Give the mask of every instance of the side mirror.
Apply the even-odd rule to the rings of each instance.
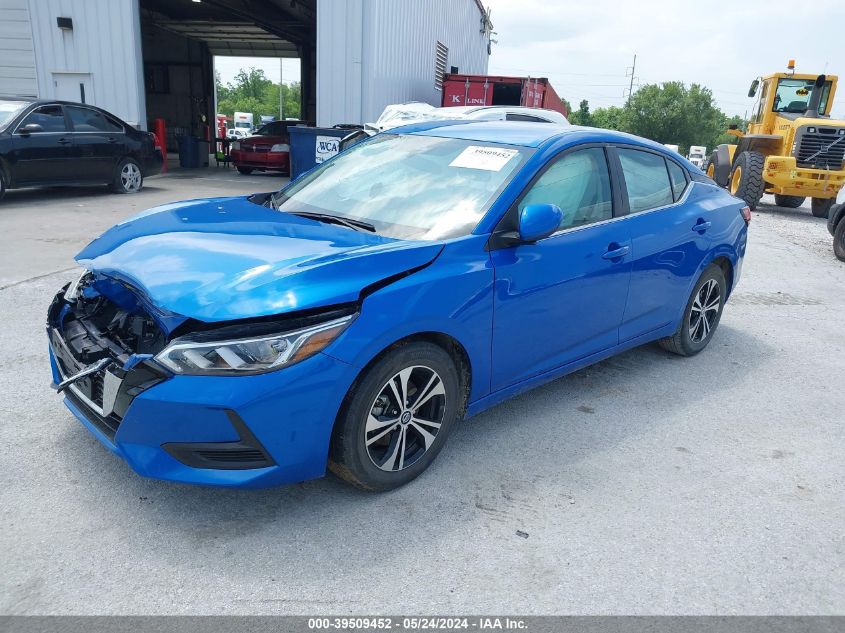
[[[26,125],[19,129],[19,132],[24,135],[28,135],[34,133],[40,133],[44,131],[43,127],[39,124],[31,123]]]
[[[518,229],[519,237],[522,242],[532,243],[545,238],[557,231],[563,218],[563,213],[557,205],[551,204],[530,204],[523,208],[519,216],[519,224]]]
[[[753,98],[756,94],[757,89],[759,85],[759,80],[755,78],[752,82],[748,92],[748,97],[752,97]]]

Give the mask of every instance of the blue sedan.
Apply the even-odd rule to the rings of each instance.
[[[387,490],[413,480],[432,463],[456,423],[524,391],[631,348],[654,341],[673,353],[692,357],[713,339],[725,304],[740,278],[751,211],[683,158],[650,141],[616,132],[539,123],[442,121],[399,128],[348,149],[277,192],[241,197],[192,200],[151,209],[106,231],[76,257],[84,272],[54,298],[47,317],[54,388],[64,394],[66,406],[105,445],[141,475],[180,482],[237,487],[261,487],[322,477],[328,469],[364,490]]]

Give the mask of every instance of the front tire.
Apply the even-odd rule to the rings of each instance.
[[[723,269],[712,263],[704,272],[696,284],[689,299],[682,319],[677,331],[671,336],[657,341],[663,349],[682,356],[692,356],[703,350],[709,343],[720,321],[725,301],[727,288]]]
[[[798,208],[805,202],[805,197],[776,194],[774,196],[776,205],[785,208]]]
[[[118,165],[115,172],[115,176],[110,188],[114,193],[125,194],[131,194],[139,192],[143,186],[143,174],[140,165],[132,158],[126,157]]]
[[[744,200],[752,211],[756,208],[764,193],[765,185],[762,175],[765,161],[765,157],[758,152],[750,151],[743,151],[737,158],[732,169],[729,181],[729,189],[731,194]]]
[[[455,362],[443,348],[428,342],[414,342],[398,346],[388,352],[364,373],[350,391],[338,417],[330,445],[329,469],[349,483],[368,491],[386,491],[406,484],[422,473],[431,463],[444,445],[447,436],[463,408],[464,395]]]
[[[237,167],[236,169],[240,174],[247,175],[251,174],[253,172],[253,168],[243,167]]]
[[[834,253],[839,260],[845,262],[845,218],[841,218],[834,233],[834,243],[833,245]]]
[[[5,175],[2,169],[0,169],[0,199],[1,201],[4,196],[6,191],[5,176]]]
[[[813,198],[811,202],[811,209],[813,217],[822,218],[828,218],[829,213],[836,200],[832,198],[826,199],[817,198]]]

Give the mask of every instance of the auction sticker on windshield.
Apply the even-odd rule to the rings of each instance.
[[[518,150],[504,148],[485,146],[468,146],[451,162],[449,166],[492,171],[500,171],[511,158],[518,154]]]

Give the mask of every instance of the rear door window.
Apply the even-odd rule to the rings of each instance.
[[[114,133],[121,132],[122,128],[102,114],[94,110],[87,108],[68,106],[67,110],[75,132],[109,132]]]
[[[672,187],[664,158],[657,154],[645,151],[619,148],[618,153],[627,189],[630,213],[637,213],[673,204],[674,200]]]

